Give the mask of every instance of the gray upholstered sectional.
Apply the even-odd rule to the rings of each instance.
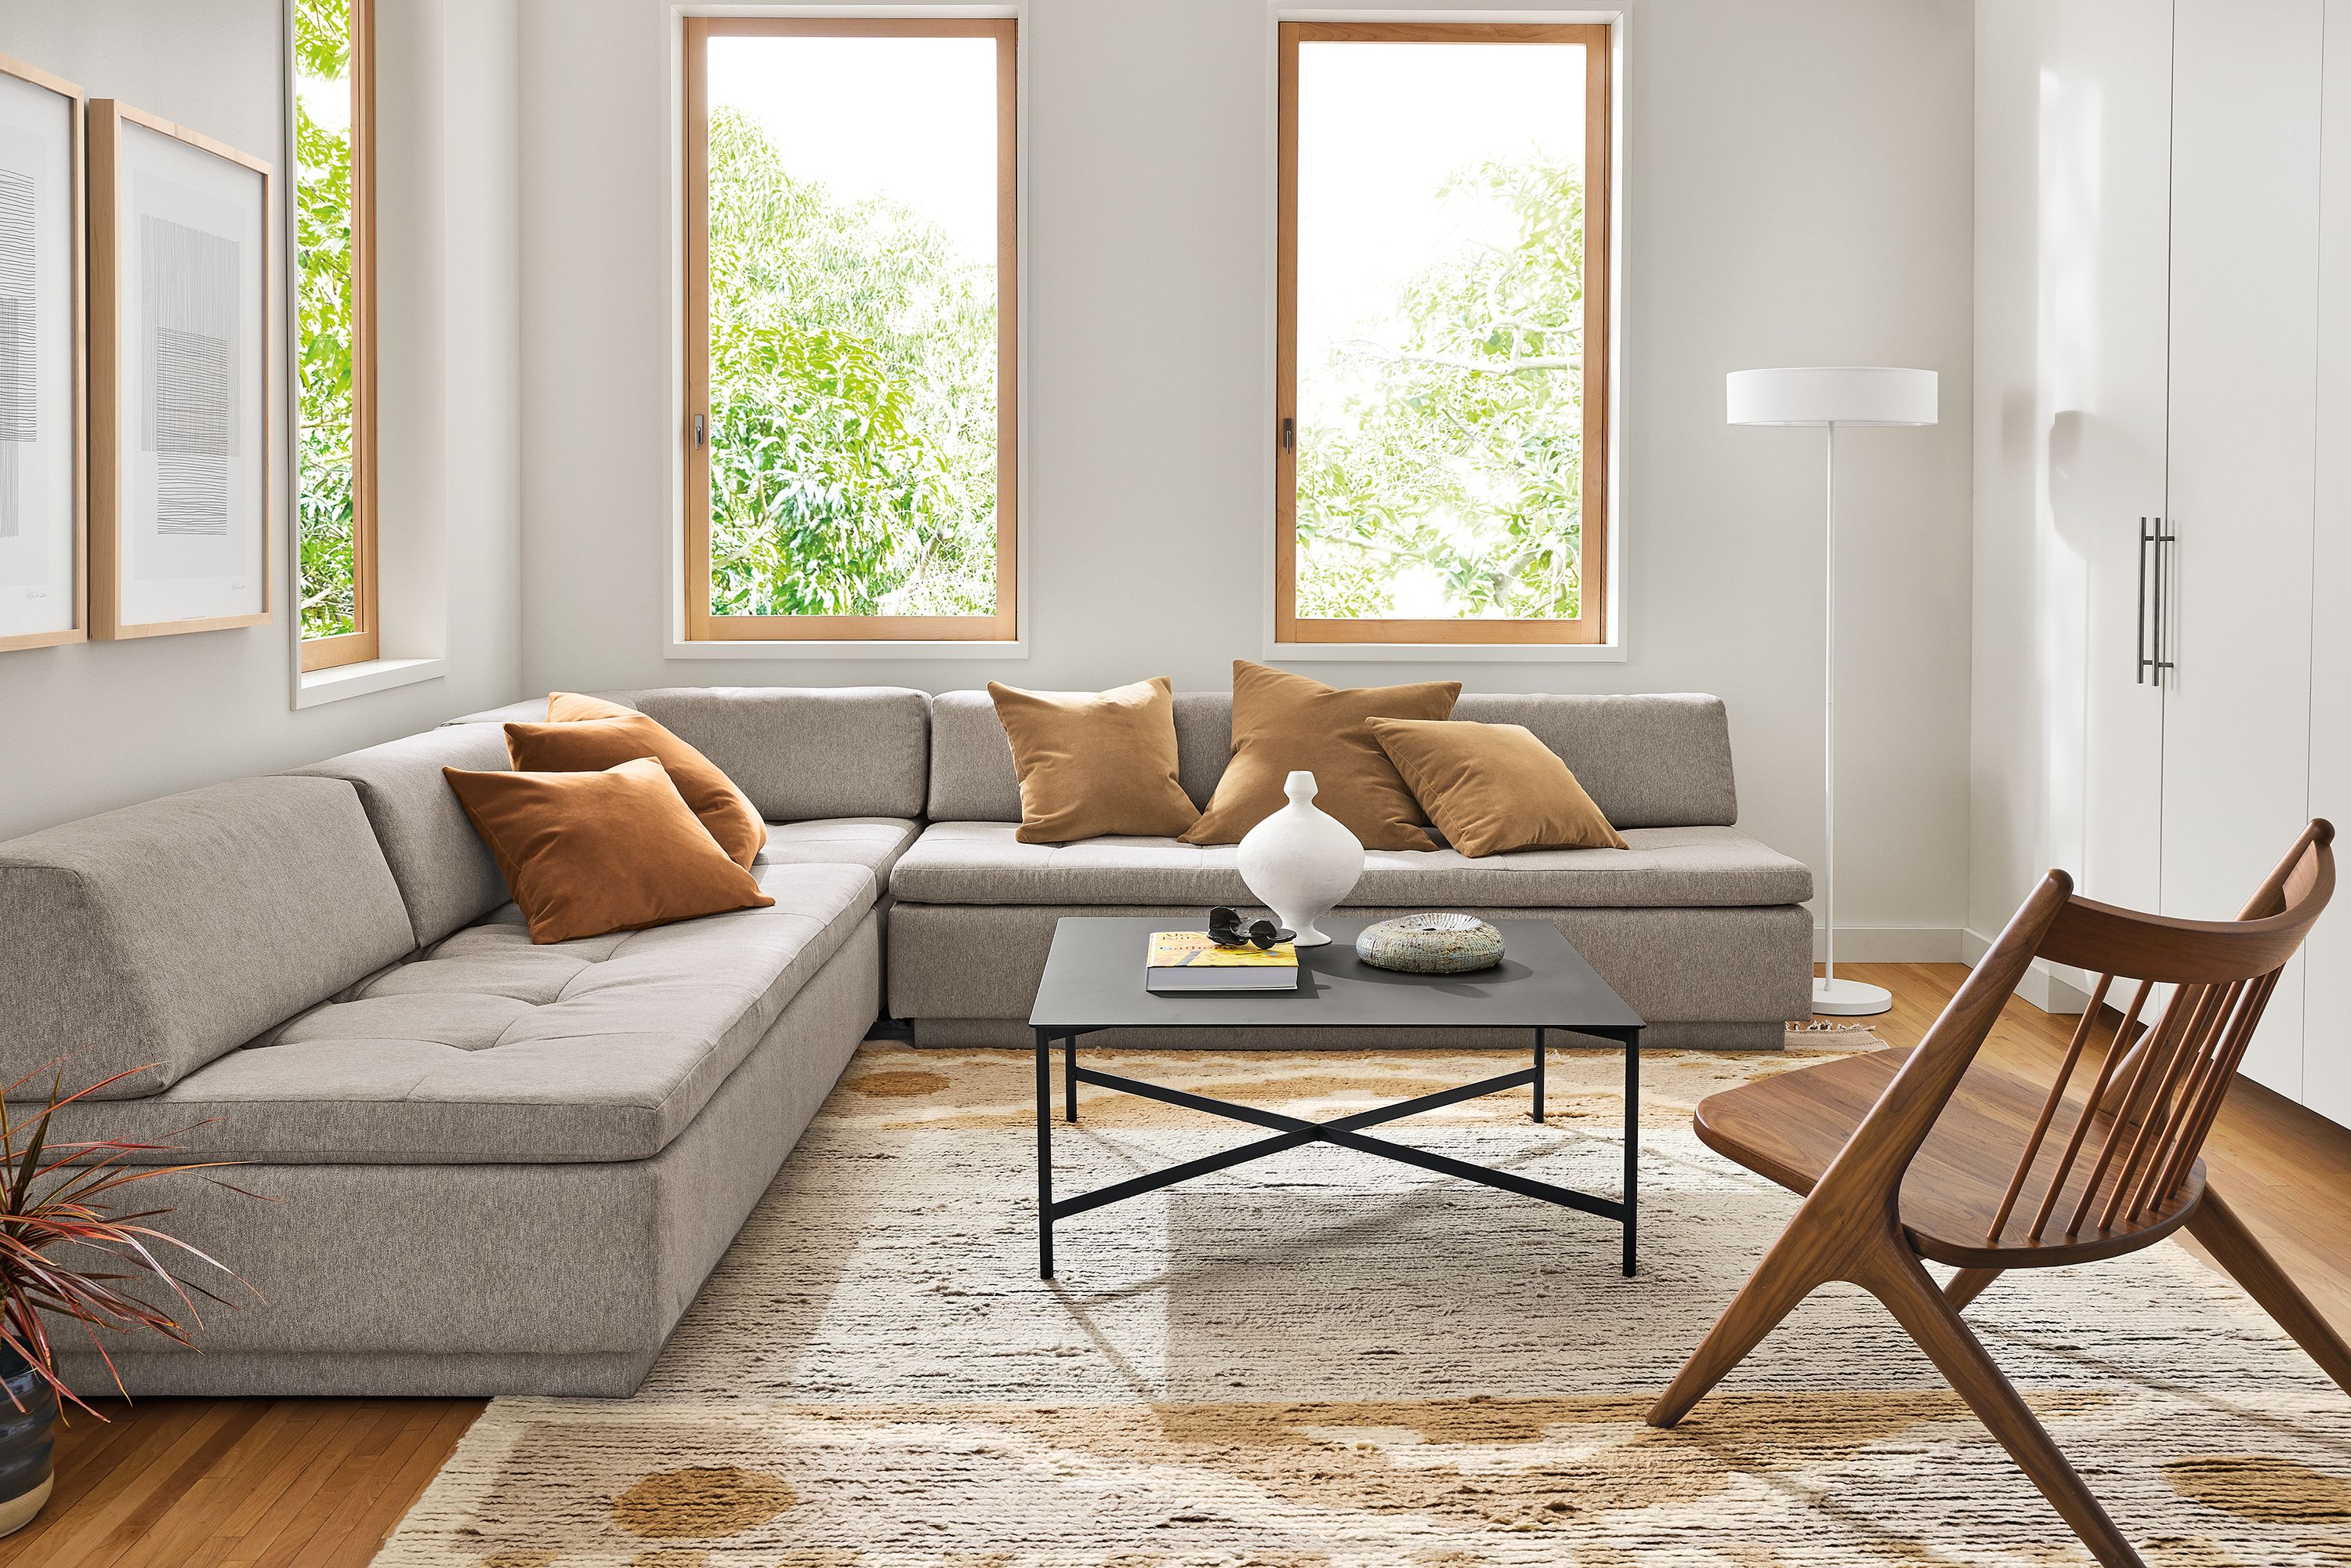
[[[219,784],[0,843],[0,1067],[12,1080],[63,1055],[70,1082],[138,1071],[60,1118],[59,1136],[127,1137],[247,1163],[228,1176],[246,1194],[174,1177],[169,1229],[233,1263],[261,1293],[241,1311],[208,1312],[198,1354],[141,1341],[110,1347],[134,1393],[622,1394],[633,1388],[879,1013],[911,1021],[918,1045],[1025,1043],[1025,1016],[1057,917],[1095,911],[1196,918],[1205,904],[1247,902],[1231,851],[1130,838],[1055,847],[1018,844],[1019,794],[1007,744],[985,695],[880,688],[693,688],[604,695],[641,708],[709,755],[769,819],[769,845],[754,871],[776,904],[645,931],[537,947],[439,770],[505,767],[500,717],[544,715],[530,702],[277,776]],[[1372,854],[1354,909],[1454,908],[1552,918],[1651,1022],[1656,1043],[1766,1046],[1807,1006],[1810,873],[1738,831],[1726,722],[1711,697],[1470,697],[1458,717],[1524,723],[1565,757],[1633,848],[1466,859],[1449,851]],[[1182,695],[1176,707],[1184,786],[1205,801],[1228,752],[1229,698]],[[68,1369],[90,1383],[104,1376],[86,1352]]]
[[[1472,860],[1453,852],[1374,852],[1345,914],[1373,916],[1444,907],[1490,916],[1550,918],[1652,1025],[1646,1038],[1657,1045],[1776,1047],[1785,1020],[1809,1012],[1811,873],[1740,831],[1727,718],[1720,700],[1704,695],[1468,695],[1457,703],[1456,719],[1524,725],[1565,759],[1631,849],[1531,852]],[[1007,739],[985,692],[948,692],[933,699],[928,827],[892,873],[890,1008],[925,1045],[1014,1045],[1032,1038],[1024,1025],[1057,917],[1090,914],[1194,915],[1209,904],[1249,904],[1233,846],[1198,848],[1166,839],[1104,838],[1060,847],[1018,843],[1019,786]],[[1230,755],[1230,695],[1178,693],[1175,700],[1180,781],[1196,803],[1206,804]],[[1350,1042],[1284,1030],[1281,1045]],[[1227,1047],[1273,1042],[1235,1030],[1215,1041]],[[1127,1038],[1113,1030],[1093,1039],[1113,1045]]]

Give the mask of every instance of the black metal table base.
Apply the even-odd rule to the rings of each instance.
[[[1632,1276],[1636,1265],[1639,1030],[1615,1034],[1625,1048],[1625,1135],[1622,1197],[1612,1199],[1364,1134],[1364,1129],[1517,1087],[1530,1086],[1532,1097],[1531,1120],[1543,1122],[1546,1030],[1536,1030],[1531,1066],[1461,1086],[1318,1123],[1079,1065],[1076,1041],[1086,1030],[1040,1030],[1035,1044],[1040,1277],[1054,1278],[1053,1229],[1056,1221],[1311,1143],[1326,1143],[1620,1222],[1623,1274]],[[1078,1120],[1078,1085],[1086,1083],[1272,1130],[1270,1136],[1065,1198],[1054,1197],[1051,1160],[1052,1045],[1058,1038],[1064,1050],[1064,1116],[1071,1124]]]

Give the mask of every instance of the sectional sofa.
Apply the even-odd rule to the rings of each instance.
[[[643,710],[725,768],[771,824],[757,876],[776,904],[654,929],[535,947],[440,769],[504,768],[502,718],[544,716],[532,701],[279,775],[216,785],[0,842],[0,1069],[12,1081],[64,1054],[75,1082],[139,1070],[60,1117],[57,1136],[130,1137],[250,1164],[225,1174],[244,1193],[176,1177],[170,1229],[234,1264],[260,1295],[206,1316],[199,1354],[140,1340],[109,1347],[134,1394],[626,1395],[636,1384],[879,1014],[910,1021],[917,1045],[1017,1044],[1056,918],[1099,910],[1196,918],[1207,904],[1248,902],[1229,850],[1124,838],[1052,847],[1018,844],[1019,793],[1007,741],[985,694],[865,688],[679,688],[598,694]],[[1738,831],[1727,723],[1712,697],[1463,696],[1458,718],[1524,723],[1564,758],[1633,847],[1466,859],[1449,851],[1372,854],[1352,913],[1441,907],[1552,918],[1651,1023],[1652,1044],[1766,1047],[1808,1006],[1810,873]],[[1204,802],[1229,753],[1229,698],[1178,695],[1181,781]],[[66,1357],[78,1387],[105,1379],[88,1352]]]

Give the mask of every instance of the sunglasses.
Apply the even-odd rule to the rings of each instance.
[[[1219,947],[1253,946],[1261,951],[1270,950],[1280,942],[1290,938],[1295,934],[1278,926],[1270,920],[1259,919],[1244,925],[1238,911],[1229,906],[1215,906],[1208,911],[1209,935],[1213,943]]]

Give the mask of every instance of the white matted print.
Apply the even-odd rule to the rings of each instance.
[[[81,462],[82,267],[80,252],[83,94],[79,87],[0,56],[0,651],[82,641],[86,539]]]
[[[209,139],[104,99],[89,103],[91,241],[91,628],[95,637],[129,637],[257,624],[271,619],[271,168]]]

